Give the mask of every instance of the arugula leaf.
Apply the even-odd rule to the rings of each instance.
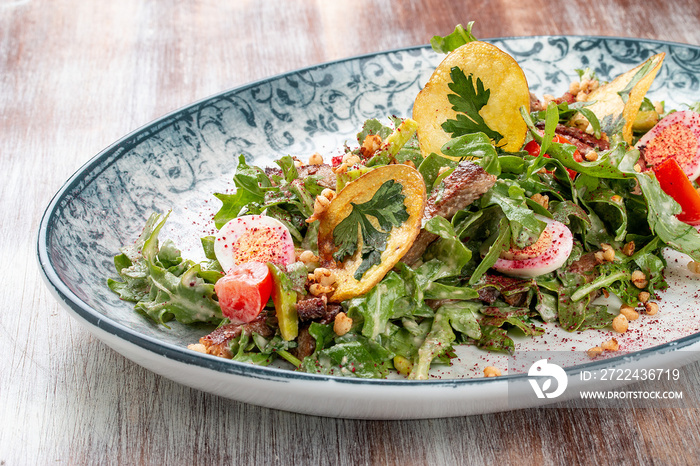
[[[453,168],[457,166],[458,162],[441,156],[435,153],[431,153],[418,165],[418,169],[424,180],[426,187],[426,192],[430,192],[435,185],[441,171],[444,167]]]
[[[431,38],[430,42],[433,50],[438,53],[448,53],[469,42],[476,41],[477,39],[471,32],[474,22],[474,21],[468,23],[466,29],[460,24],[457,25],[452,33],[444,37],[436,35]]]
[[[394,227],[398,227],[408,220],[409,215],[404,202],[405,197],[402,193],[403,185],[393,180],[389,180],[381,185],[370,201],[360,204],[351,203],[353,207],[349,215],[336,226],[333,232],[334,241],[338,248],[333,256],[338,262],[356,253],[358,245],[358,231],[362,237],[361,263],[354,275],[355,279],[360,280],[363,274],[372,266],[381,262],[381,253],[385,250],[390,231]],[[380,229],[375,228],[369,217],[375,218],[378,223]]]
[[[447,301],[440,307],[440,311],[446,314],[449,318],[451,324],[454,329],[470,338],[477,340],[481,338],[481,328],[478,321],[479,316],[478,312],[483,306],[480,302],[460,301]]]
[[[486,350],[501,351],[513,354],[515,347],[513,340],[509,337],[505,329],[491,325],[485,324],[480,324],[482,337],[477,342],[478,347]]]
[[[363,336],[372,339],[376,339],[379,334],[384,332],[391,316],[395,300],[404,295],[405,291],[402,278],[396,273],[392,271],[384,277],[381,282],[371,289],[369,293],[359,298],[350,299],[348,306],[348,314],[356,321],[355,315],[361,315],[363,323],[361,332]]]
[[[565,101],[556,105],[558,110],[558,123],[562,124],[566,124],[578,113],[585,117],[591,125],[593,131],[593,135],[597,138],[601,138],[601,132],[600,123],[596,115],[591,110],[585,107],[592,105],[595,102],[588,102],[584,101],[571,103]],[[546,118],[547,109],[535,112],[531,115],[538,120],[545,120]],[[552,101],[550,104],[554,104]]]
[[[539,156],[541,157],[545,154],[550,143],[552,142],[559,119],[558,107],[554,102],[550,102],[545,111],[545,129],[543,139],[540,144],[540,151]]]
[[[349,333],[336,339],[336,344],[320,352],[319,361],[324,356],[330,359],[330,363],[340,368],[340,375],[353,376],[364,378],[382,378],[388,375],[391,361],[395,354],[374,341],[353,333]]]
[[[500,175],[501,169],[497,153],[488,136],[482,132],[472,133],[474,134],[463,135],[450,140],[440,150],[446,155],[459,158],[463,160],[479,159],[478,163],[482,166],[486,172],[496,176]]]
[[[168,217],[155,213],[148,220],[144,229],[134,246],[122,248],[123,253],[115,258],[115,265],[123,282],[108,279],[108,286],[122,298],[136,302],[135,309],[163,325],[173,318],[182,323],[206,322],[211,323],[219,323],[223,318],[218,302],[214,298],[214,281],[222,274],[211,267],[203,271],[203,264],[210,265],[211,258],[201,264],[182,259],[180,251],[167,239],[160,248],[158,237]],[[202,244],[207,254],[208,241],[203,241]]]
[[[408,378],[414,380],[425,380],[429,378],[428,372],[432,361],[436,358],[444,354],[451,349],[452,345],[456,338],[451,326],[448,313],[440,308],[436,313],[431,329],[420,347],[418,351],[418,357],[410,373]]]
[[[595,213],[607,227],[611,230],[616,241],[623,241],[627,234],[628,216],[625,206],[620,195],[617,195],[615,191],[601,185],[600,189],[588,192],[582,199],[582,203]]]
[[[503,212],[508,219],[511,232],[511,242],[519,248],[527,247],[539,238],[546,225],[544,221],[538,219],[533,215],[533,211],[528,208],[524,191],[517,182],[510,180],[499,179],[489,191],[482,196],[481,205],[484,207],[494,204],[500,206]]]
[[[607,306],[601,305],[590,305],[583,321],[577,331],[582,331],[592,329],[598,329],[605,328],[611,325],[616,315],[608,312]]]
[[[700,233],[692,226],[678,220],[675,215],[681,212],[681,206],[670,196],[662,190],[658,181],[652,172],[638,172],[633,168],[640,156],[639,150],[634,149],[625,153],[619,165],[620,172],[626,177],[635,177],[648,204],[648,214],[647,219],[650,230],[669,246],[688,255],[695,261],[700,261]]]
[[[450,74],[452,82],[447,85],[456,94],[448,94],[448,100],[452,105],[452,109],[457,112],[456,119],[449,119],[442,124],[442,128],[454,138],[462,135],[483,132],[497,144],[504,136],[488,127],[479,112],[488,102],[490,95],[490,90],[484,88],[483,82],[478,77],[475,85],[471,74],[467,77],[459,67],[452,67]]]
[[[441,238],[432,243],[427,249],[423,256],[424,264],[418,268],[417,273],[426,284],[432,281],[448,277],[459,276],[463,268],[470,260],[472,256],[471,252],[460,240],[450,222],[443,217],[437,216],[427,221],[424,226],[425,230],[437,235]]]
[[[508,222],[507,218],[503,217],[500,220],[499,226],[492,236],[492,238],[495,237],[491,242],[487,252],[479,265],[472,274],[469,280],[469,285],[474,285],[480,280],[484,273],[495,264],[499,257],[501,252],[510,248],[511,242],[511,230],[508,226]]]

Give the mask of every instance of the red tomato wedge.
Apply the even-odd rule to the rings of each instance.
[[[653,170],[664,192],[670,196],[680,204],[682,212],[676,216],[680,220],[691,225],[700,225],[700,194],[694,187],[675,158],[669,158],[659,164],[653,166]]]
[[[523,149],[529,154],[534,157],[538,157],[541,149],[541,145],[534,140],[532,140],[525,145]],[[553,141],[558,143],[565,144],[572,144],[569,140],[564,137],[557,135],[553,136]],[[583,158],[578,150],[576,150],[573,155],[576,162],[582,162]],[[567,171],[571,179],[574,179],[577,173],[576,171],[571,169],[567,168]],[[550,156],[545,153],[543,157],[550,158]]]
[[[215,285],[215,290],[223,315],[233,323],[240,324],[251,322],[258,316],[268,301],[272,292],[273,280],[267,264],[258,262],[249,262],[234,266],[226,275],[218,280]]]

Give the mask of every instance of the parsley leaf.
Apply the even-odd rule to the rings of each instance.
[[[454,138],[464,135],[480,132],[484,133],[497,144],[504,136],[488,127],[479,112],[488,102],[490,95],[490,89],[485,89],[482,80],[477,78],[475,87],[472,75],[466,76],[460,68],[452,67],[450,74],[452,81],[448,86],[456,94],[448,94],[448,100],[452,105],[452,109],[457,112],[456,119],[449,119],[442,124],[442,128]]]
[[[353,207],[349,215],[336,226],[333,232],[333,239],[338,248],[332,257],[339,261],[355,254],[358,246],[358,231],[362,236],[362,249],[361,253],[362,261],[354,275],[355,279],[360,280],[362,276],[370,267],[381,262],[381,253],[385,250],[391,228],[401,226],[409,217],[404,201],[405,197],[402,193],[403,188],[401,184],[393,180],[389,180],[381,185],[370,201],[360,204],[351,203]],[[375,228],[368,216],[375,217],[380,229]]]

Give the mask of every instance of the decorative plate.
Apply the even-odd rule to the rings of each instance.
[[[189,243],[195,251],[199,237],[212,232],[211,216],[219,206],[211,193],[229,190],[238,154],[261,167],[288,153],[305,159],[315,151],[330,155],[355,136],[365,119],[410,115],[413,100],[442,57],[427,47],[415,47],[346,59],[302,69],[226,91],[190,105],[149,124],[118,141],[93,158],[67,181],[48,206],[38,234],[38,260],[48,286],[67,311],[107,345],[144,367],[183,384],[240,401],[295,412],[337,417],[391,419],[459,416],[525,407],[574,397],[576,387],[591,386],[577,376],[582,372],[614,367],[672,367],[692,360],[693,350],[700,348],[700,313],[699,282],[685,271],[686,257],[670,253],[668,275],[671,288],[662,298],[658,315],[635,322],[633,330],[618,338],[625,351],[591,362],[584,350],[609,338],[613,333],[604,330],[570,334],[548,325],[545,336],[517,341],[519,355],[557,352],[568,356],[564,365],[570,383],[567,392],[555,400],[513,396],[527,378],[527,363],[461,346],[451,367],[434,369],[428,381],[356,379],[300,373],[277,367],[262,367],[235,362],[191,351],[186,348],[205,333],[201,327],[172,324],[170,329],[152,323],[106,288],[106,279],[114,274],[112,257],[122,245],[134,240],[151,212],[174,211],[162,236]],[[655,100],[664,100],[668,108],[679,108],[698,99],[700,68],[700,47],[656,41],[603,37],[546,36],[492,39],[493,43],[514,56],[524,70],[533,93],[561,95],[577,77],[575,70],[590,66],[605,81],[660,52],[666,52],[664,65],[648,95]],[[509,370],[503,377],[483,378],[482,368],[493,363]]]

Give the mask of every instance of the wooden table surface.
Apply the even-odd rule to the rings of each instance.
[[[478,37],[553,34],[584,34],[652,38],[700,45],[700,4],[697,0],[599,1],[486,1],[432,0],[402,2],[383,0],[152,1],[0,0],[0,159],[3,170],[0,185],[0,241],[3,263],[0,317],[0,335],[5,340],[0,366],[0,465],[39,464],[458,464],[532,463],[687,464],[698,463],[700,438],[698,410],[686,408],[635,408],[622,404],[619,409],[581,409],[568,402],[559,408],[533,409],[460,418],[413,421],[360,421],[320,418],[259,408],[190,389],[149,372],[97,341],[61,309],[41,280],[35,258],[37,228],[45,206],[67,178],[96,153],[125,134],[174,109],[234,86],[305,66],[364,53],[427,43],[432,35],[449,33],[456,24],[475,20]],[[688,388],[700,380],[700,363],[684,367]]]

